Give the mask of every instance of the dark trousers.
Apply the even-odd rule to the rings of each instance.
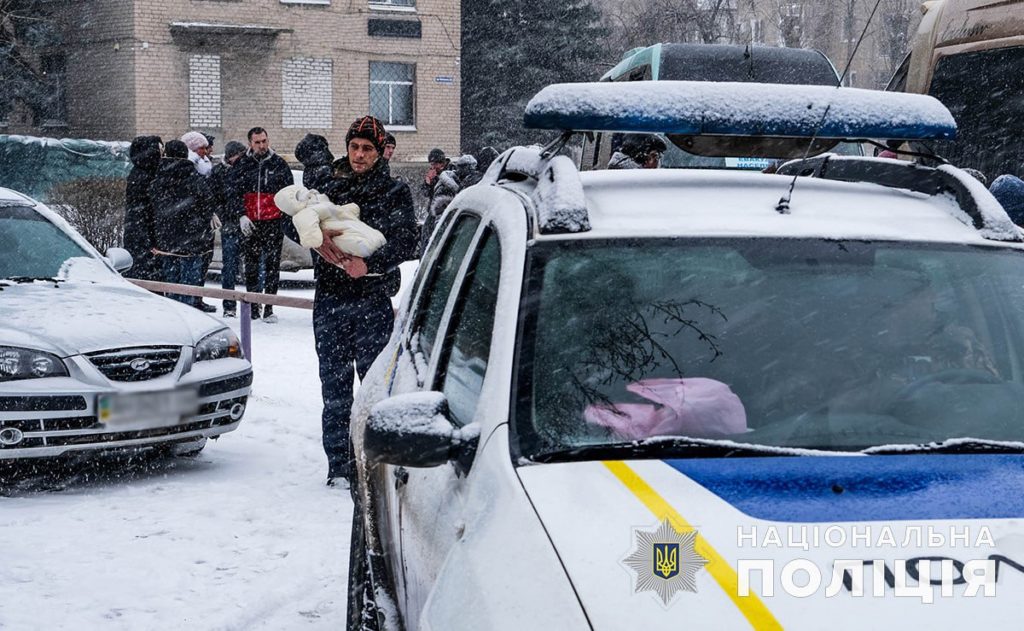
[[[240,264],[241,234],[237,230],[229,231],[222,229],[221,234],[222,261],[221,278],[221,288],[227,290],[235,290]],[[237,303],[233,300],[223,300],[223,308],[227,311],[234,311]]]
[[[280,263],[283,240],[283,230],[279,219],[254,221],[254,229],[243,241],[246,289],[250,292],[260,292],[268,294],[277,294],[280,276]],[[254,304],[254,310],[260,307]],[[268,305],[267,312],[271,309]]]
[[[188,256],[180,256],[160,255],[163,274],[162,282],[195,286],[202,286],[202,255]],[[200,297],[175,294],[167,294],[168,297],[192,306],[198,306]]]
[[[349,435],[350,417],[353,400],[354,373],[362,379],[379,353],[383,350],[391,334],[394,322],[394,312],[390,299],[384,294],[355,298],[318,294],[314,306],[313,320],[324,406],[322,417],[323,445],[328,461],[328,477],[344,477],[350,479],[354,476],[353,457]]]

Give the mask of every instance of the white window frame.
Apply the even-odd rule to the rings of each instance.
[[[395,4],[393,0],[368,0],[368,6],[371,10],[378,11],[411,12],[416,12],[415,0],[413,0],[413,5],[409,6],[400,4]]]
[[[386,85],[389,87],[388,92],[388,98],[389,120],[390,115],[393,111],[393,86],[398,85],[407,85],[411,87],[410,93],[411,101],[410,108],[412,115],[413,123],[404,125],[396,124],[390,124],[387,119],[383,121],[387,129],[391,131],[416,131],[416,126],[415,122],[417,118],[416,105],[416,64],[412,63],[380,60],[371,60],[370,65],[377,63],[397,63],[411,66],[413,70],[413,81],[376,81],[372,79],[372,72],[371,70],[368,88],[374,85]]]

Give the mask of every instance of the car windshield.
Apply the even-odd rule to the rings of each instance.
[[[71,259],[87,259],[90,263],[96,260],[87,251],[56,226],[30,207],[0,205],[0,278],[50,278],[66,276]]]
[[[520,341],[515,424],[521,453],[528,456],[585,448],[671,436],[727,440],[761,446],[851,451],[887,444],[919,444],[959,437],[1024,442],[1024,253],[1016,250],[950,245],[795,239],[649,239],[608,241],[562,241],[539,244],[530,250],[529,296]]]

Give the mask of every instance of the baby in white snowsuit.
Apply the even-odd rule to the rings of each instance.
[[[290,185],[280,190],[274,197],[275,204],[284,213],[290,216],[300,238],[300,245],[311,249],[320,247],[323,242],[323,229],[344,230],[343,234],[333,237],[332,241],[341,251],[351,255],[366,258],[386,243],[386,238],[378,231],[360,220],[360,211],[358,206],[352,203],[339,206],[331,202],[326,196],[314,190],[307,189],[300,185]]]

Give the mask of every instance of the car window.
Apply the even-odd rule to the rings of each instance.
[[[0,206],[0,278],[22,277],[27,278],[49,278],[58,276],[69,259],[83,257],[92,259],[91,255],[60,229],[31,208],[22,206]]]
[[[539,452],[670,435],[731,440],[774,446],[850,450],[895,443],[925,443],[966,436],[997,440],[1024,441],[1024,255],[1018,251],[943,245],[787,239],[651,240],[539,245],[531,249],[530,309],[520,351],[516,432]]]
[[[500,250],[498,237],[488,230],[482,238],[477,257],[466,276],[464,296],[454,311],[446,338],[444,368],[439,377],[442,382],[441,391],[446,395],[453,420],[461,426],[472,421],[482,388],[487,366],[494,322],[500,276]]]
[[[449,214],[445,216],[443,221],[436,229],[437,238],[431,241],[426,250],[420,258],[420,264],[413,282],[412,295],[414,297],[418,294],[421,288],[431,274],[433,268],[429,263],[438,250],[445,241],[443,237],[447,229],[452,222],[454,216]]]
[[[444,241],[439,256],[434,261],[432,274],[420,303],[416,319],[417,324],[414,333],[414,338],[418,344],[418,348],[427,360],[432,356],[439,326],[459,270],[481,220],[474,215],[463,215],[458,218],[452,230]]]

